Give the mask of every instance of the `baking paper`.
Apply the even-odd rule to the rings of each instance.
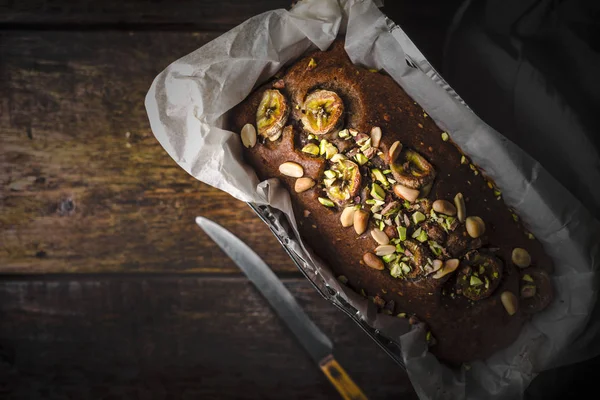
[[[240,200],[275,207],[286,214],[297,237],[297,232],[289,195],[275,178],[261,183],[251,168],[243,163],[241,142],[238,134],[224,129],[225,113],[248,96],[251,91],[308,50],[325,49],[340,35],[345,35],[345,49],[354,63],[370,68],[382,69],[392,76],[453,140],[501,189],[506,203],[515,209],[555,262],[554,284],[557,298],[544,312],[535,315],[512,345],[486,360],[471,363],[469,368],[451,368],[441,363],[428,351],[423,323],[412,327],[403,319],[376,313],[373,305],[338,282],[329,270],[300,241],[291,243],[307,254],[310,275],[321,277],[359,312],[362,319],[401,346],[404,364],[415,389],[421,399],[518,399],[537,373],[545,369],[584,360],[600,354],[600,320],[589,318],[596,304],[598,282],[600,225],[582,205],[534,160],[478,118],[435,71],[402,30],[383,15],[374,3],[368,0],[306,0],[298,3],[291,11],[275,10],[256,16],[172,64],[156,77],[146,97],[146,106],[152,130],[169,155],[186,171],[199,180],[229,193]]]

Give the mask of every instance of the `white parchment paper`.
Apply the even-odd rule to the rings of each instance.
[[[421,399],[518,399],[537,373],[545,369],[583,360],[600,354],[600,321],[589,318],[596,306],[600,259],[600,225],[583,206],[535,161],[473,114],[436,72],[401,29],[390,22],[370,0],[306,0],[297,4],[291,11],[275,10],[254,17],[190,54],[176,61],[156,77],[146,97],[146,107],[153,132],[170,156],[191,175],[244,201],[270,205],[283,211],[295,227],[289,195],[275,180],[260,182],[251,168],[243,163],[241,142],[237,134],[224,129],[224,115],[260,84],[310,49],[325,49],[340,35],[345,35],[345,49],[354,63],[387,71],[434,120],[501,189],[506,203],[515,208],[555,262],[554,284],[557,298],[546,311],[536,315],[525,327],[515,343],[486,360],[472,363],[470,368],[448,368],[427,351],[423,325],[409,326],[405,320],[375,313],[363,298],[338,283],[327,268],[316,258],[311,259],[315,274],[320,274],[356,308],[367,322],[401,345],[407,372]],[[418,67],[413,69],[406,63],[407,59]]]

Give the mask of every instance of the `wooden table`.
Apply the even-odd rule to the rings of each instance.
[[[334,390],[252,286],[194,223],[194,216],[205,215],[241,236],[275,270],[311,317],[334,340],[337,358],[370,398],[416,398],[405,372],[387,357],[349,318],[322,299],[299,273],[264,224],[245,205],[187,175],[166,154],[150,132],[143,101],[152,80],[167,64],[199,47],[253,15],[271,9],[289,6],[289,0],[263,0],[258,2],[109,0],[101,2],[38,1],[34,0],[0,2],[0,309],[0,398],[232,398],[336,398]],[[398,3],[398,20],[438,67],[444,34],[458,1],[421,5],[406,0]]]

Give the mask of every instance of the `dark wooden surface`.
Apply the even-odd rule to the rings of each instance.
[[[416,398],[405,372],[393,363],[349,318],[321,298],[301,276],[271,234],[246,205],[191,178],[170,159],[151,134],[142,101],[153,78],[170,63],[255,14],[290,5],[286,0],[262,0],[258,2],[131,0],[97,2],[57,0],[0,1],[0,398],[249,398],[336,398],[334,390],[240,272],[192,222],[196,215],[206,215],[238,234],[279,274],[310,315],[335,343],[337,358],[370,398]],[[385,11],[405,29],[436,67],[440,65],[444,35],[458,1],[416,2],[405,0],[389,4]]]

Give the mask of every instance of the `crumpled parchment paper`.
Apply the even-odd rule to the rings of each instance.
[[[471,363],[470,368],[451,368],[439,362],[427,349],[424,325],[409,326],[406,320],[375,313],[366,300],[338,283],[329,270],[307,249],[315,274],[319,274],[360,312],[362,318],[401,345],[405,366],[416,391],[421,399],[518,399],[537,373],[545,369],[584,360],[600,353],[600,320],[589,318],[596,306],[600,261],[600,225],[580,203],[529,156],[479,119],[441,78],[401,29],[386,18],[371,0],[303,0],[290,11],[274,10],[254,17],[188,55],[176,61],[156,77],[146,97],[146,107],[153,132],[170,156],[186,171],[199,180],[222,190],[243,201],[270,205],[283,211],[296,230],[289,194],[274,179],[260,183],[251,168],[243,163],[240,135],[224,129],[224,114],[247,96],[254,88],[309,50],[318,49],[324,50],[340,35],[345,35],[345,49],[354,63],[370,68],[383,69],[397,81],[406,91],[462,149],[501,189],[506,203],[515,209],[555,261],[554,284],[557,298],[548,309],[534,316],[511,346],[486,360]]]

